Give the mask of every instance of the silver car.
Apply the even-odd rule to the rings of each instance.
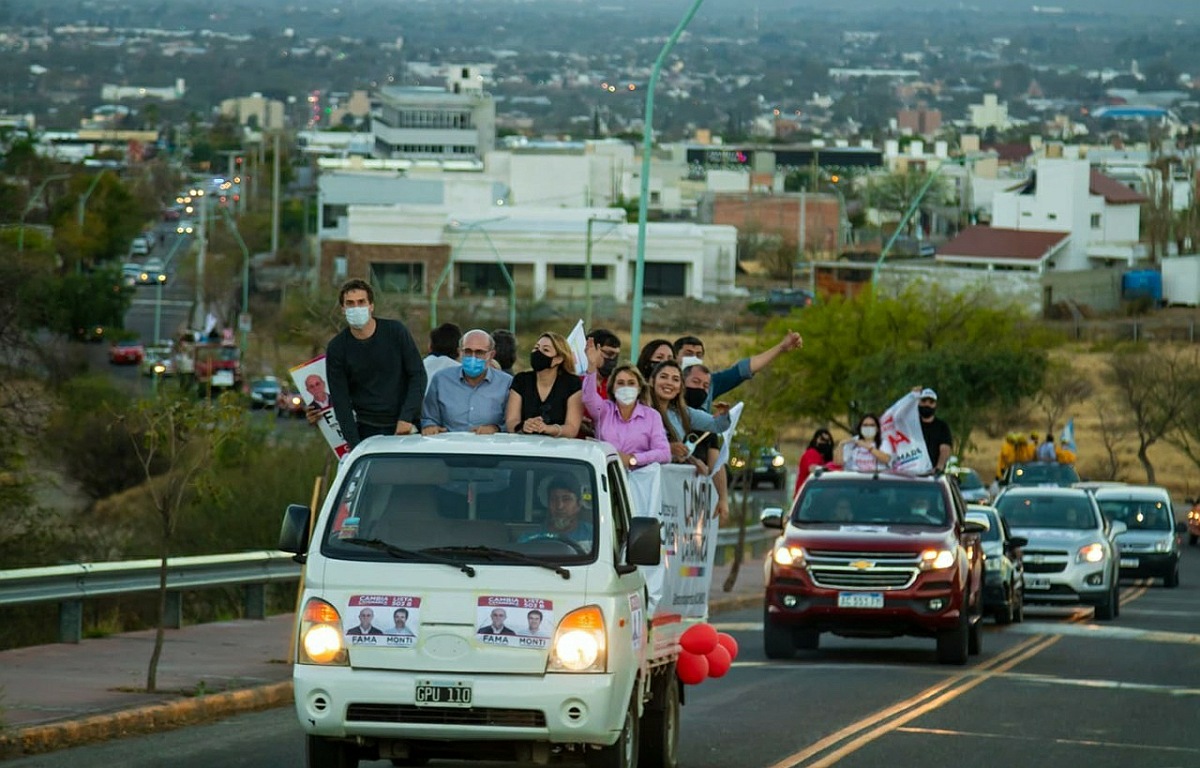
[[[1126,531],[1124,522],[1108,520],[1102,515],[1093,494],[1083,489],[1046,487],[1010,487],[999,495],[994,505],[1007,520],[1014,535],[1027,539],[1022,558],[1024,569],[1024,600],[1026,604],[1083,604],[1094,606],[1095,620],[1108,621],[1119,615],[1119,563],[1115,538]]]
[[[1185,524],[1177,523],[1169,494],[1163,487],[1127,485],[1126,486],[1099,488],[1093,492],[1102,513],[1111,521],[1122,521],[1128,529],[1116,538],[1119,554],[1120,576],[1125,577],[1141,577],[1162,578],[1165,588],[1176,588],[1179,584],[1179,563],[1181,551],[1181,529],[1187,529]]]

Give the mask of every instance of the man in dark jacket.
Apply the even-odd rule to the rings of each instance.
[[[373,289],[365,280],[351,279],[342,286],[338,300],[349,326],[329,341],[326,350],[326,369],[330,394],[337,420],[347,444],[352,448],[365,438],[377,435],[406,435],[417,431],[426,384],[426,374],[420,353],[410,332],[401,321],[374,317]]]

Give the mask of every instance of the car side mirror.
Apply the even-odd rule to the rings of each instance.
[[[1017,550],[1027,546],[1029,542],[1026,537],[1018,536],[1012,536],[1007,540],[1007,544],[1010,550]]]
[[[990,530],[990,523],[984,520],[970,519],[965,521],[963,528],[964,532],[970,534],[981,534]]]
[[[292,553],[296,562],[303,563],[306,559],[306,554],[309,542],[310,531],[309,530],[311,511],[307,505],[291,504],[286,508],[279,535],[278,548],[282,551]]]
[[[661,521],[651,517],[635,517],[631,519],[626,548],[626,563],[617,567],[618,573],[628,573],[633,571],[636,566],[651,566],[658,565],[661,561]]]
[[[1114,538],[1119,535],[1126,532],[1128,528],[1127,524],[1122,521],[1118,520],[1112,522],[1110,527],[1111,535]]]
[[[762,527],[783,530],[783,510],[779,507],[765,507],[760,514],[760,522]]]

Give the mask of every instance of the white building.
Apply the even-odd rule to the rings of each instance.
[[[495,147],[495,104],[490,95],[483,90],[481,78],[468,67],[455,70],[444,88],[428,87],[383,87],[379,93],[379,106],[372,120],[376,158],[482,158]]]
[[[1011,126],[1006,103],[999,103],[996,94],[985,94],[982,104],[969,105],[970,115],[969,121],[972,128],[982,131],[989,128],[993,128],[999,131],[1005,130]]]
[[[637,252],[637,224],[626,223],[624,210],[608,208],[457,208],[424,205],[349,205],[344,239],[323,238],[318,279],[333,286],[350,277],[365,277],[383,291],[398,291],[427,296],[436,289],[444,297],[505,296],[509,289],[505,271],[515,283],[517,295],[530,300],[582,298],[587,290],[589,270],[592,295],[628,303],[632,293]],[[735,227],[684,223],[649,223],[646,232],[644,287],[645,296],[672,296],[708,299],[734,294],[737,233]]]
[[[1030,179],[1016,188],[996,194],[993,199],[992,227],[1023,231],[1064,232],[1070,233],[1070,241],[1064,252],[1055,259],[1054,268],[1061,271],[1083,270],[1113,262],[1131,266],[1144,254],[1139,242],[1140,206],[1145,198],[1135,191],[1092,168],[1088,160],[1079,158],[1045,157],[1039,160]]]
[[[249,96],[223,100],[220,104],[219,110],[222,116],[232,118],[240,125],[256,124],[259,129],[279,130],[285,127],[285,107],[284,102],[266,98],[260,93],[254,93]]]
[[[180,99],[186,94],[186,87],[184,78],[177,78],[173,87],[124,86],[113,84],[104,84],[101,88],[101,98],[106,101],[122,101],[152,98],[164,101],[175,101]]]

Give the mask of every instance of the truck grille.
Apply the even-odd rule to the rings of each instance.
[[[539,710],[531,710],[500,708],[443,708],[373,703],[351,703],[347,709],[346,721],[404,723],[444,725],[463,725],[505,727],[546,727],[545,714]]]
[[[919,572],[920,554],[909,552],[845,552],[822,550],[806,551],[809,575],[816,585],[824,588],[894,590],[907,588],[914,582]]]

